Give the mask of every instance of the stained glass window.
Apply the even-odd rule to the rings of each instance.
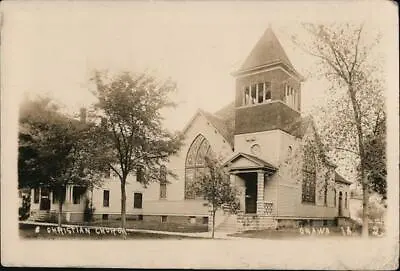
[[[201,195],[195,195],[191,190],[189,186],[201,177],[204,171],[206,166],[205,159],[208,155],[210,155],[212,151],[209,143],[207,139],[202,135],[198,135],[194,140],[189,149],[187,154],[185,168],[185,199],[191,199],[202,198]]]
[[[316,178],[316,168],[315,153],[313,149],[313,147],[310,142],[305,146],[303,160],[303,172],[302,195],[302,202],[315,203]]]

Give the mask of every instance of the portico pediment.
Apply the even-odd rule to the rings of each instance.
[[[278,169],[277,168],[271,164],[255,156],[249,154],[241,153],[237,153],[223,164],[224,167],[228,168],[229,171],[239,171],[254,170],[261,169],[267,171],[274,172]]]

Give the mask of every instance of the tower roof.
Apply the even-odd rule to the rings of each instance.
[[[253,48],[251,52],[246,59],[238,71],[239,73],[244,71],[267,65],[274,64],[283,63],[290,69],[297,73],[285,52],[281,44],[274,33],[271,27],[268,27],[262,36]]]

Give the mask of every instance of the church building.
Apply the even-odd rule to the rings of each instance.
[[[187,188],[191,182],[195,182],[205,168],[205,157],[211,152],[225,159],[223,165],[229,174],[231,183],[239,189],[240,212],[233,215],[220,210],[217,214],[215,223],[217,230],[234,231],[282,227],[296,227],[304,223],[310,223],[315,226],[334,225],[342,218],[349,217],[349,187],[351,183],[336,173],[336,166],[326,157],[312,119],[301,115],[302,77],[293,66],[271,28],[268,28],[254,47],[238,71],[233,74],[236,81],[235,100],[215,113],[210,113],[199,109],[184,129],[185,143],[178,153],[170,158],[170,162],[160,169],[162,173],[168,168],[178,176],[173,178],[163,174],[159,183],[151,184],[146,188],[141,185],[140,180],[143,176],[140,171],[128,177],[127,192],[127,218],[132,219],[179,223],[212,224],[207,201],[191,193]],[[116,176],[111,175],[105,182],[103,187],[81,193],[78,187],[71,186],[66,189],[66,201],[64,206],[65,218],[70,221],[82,221],[86,199],[90,199],[95,209],[94,218],[100,220],[117,219],[120,215],[120,183]],[[31,213],[32,218],[56,217],[57,201],[52,192],[44,189],[32,190]]]

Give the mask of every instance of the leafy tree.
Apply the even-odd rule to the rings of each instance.
[[[94,117],[101,118],[101,124],[95,134],[97,142],[103,149],[101,159],[103,164],[108,166],[119,178],[121,190],[121,225],[124,230],[126,226],[126,185],[129,174],[136,172],[137,181],[146,186],[150,183],[160,181],[160,166],[169,160],[169,156],[174,154],[179,150],[183,136],[178,133],[171,133],[162,127],[162,117],[159,110],[176,105],[170,100],[169,95],[176,89],[176,85],[169,80],[161,82],[154,77],[145,73],[137,74],[125,72],[111,76],[104,72],[96,71],[92,79],[97,88],[92,92],[98,100],[94,105]],[[173,172],[168,170],[169,175],[175,176]]]
[[[65,187],[70,184],[86,187],[100,184],[101,180],[100,175],[103,169],[96,162],[97,150],[96,145],[90,137],[94,126],[71,118],[59,112],[58,107],[47,98],[40,98],[33,101],[27,101],[21,106],[20,115],[19,150],[18,167],[19,187],[27,187],[31,188],[46,187],[56,193],[59,197],[58,224],[61,225],[62,219],[62,209],[65,199]]]
[[[387,196],[387,184],[386,153],[386,128],[385,123],[386,117],[379,117],[379,122],[376,123],[376,126],[371,133],[366,136],[365,144],[366,162],[366,171],[370,179],[370,189],[375,192],[382,196],[382,200],[386,200]]]
[[[219,161],[217,158],[210,156],[205,156],[206,170],[199,179],[191,183],[188,188],[190,191],[197,195],[202,195],[209,203],[211,207],[212,219],[212,238],[214,238],[215,226],[215,214],[218,209],[223,209],[235,213],[239,210],[239,204],[237,196],[238,192],[230,182],[229,175],[222,169]]]
[[[335,156],[339,154],[348,162],[349,154],[352,155],[357,164],[358,180],[361,184],[363,192],[363,237],[368,236],[368,202],[371,180],[367,171],[368,155],[366,151],[366,136],[371,133],[375,124],[380,122],[384,112],[383,91],[384,84],[382,80],[380,60],[374,53],[380,38],[379,36],[371,38],[365,30],[363,25],[343,24],[318,25],[306,23],[302,25],[311,39],[302,39],[310,42],[304,42],[294,35],[293,41],[308,53],[318,59],[318,75],[321,75],[332,84],[328,95],[329,104],[323,108],[318,108],[321,127],[321,131],[324,131],[323,137],[326,144]]]

